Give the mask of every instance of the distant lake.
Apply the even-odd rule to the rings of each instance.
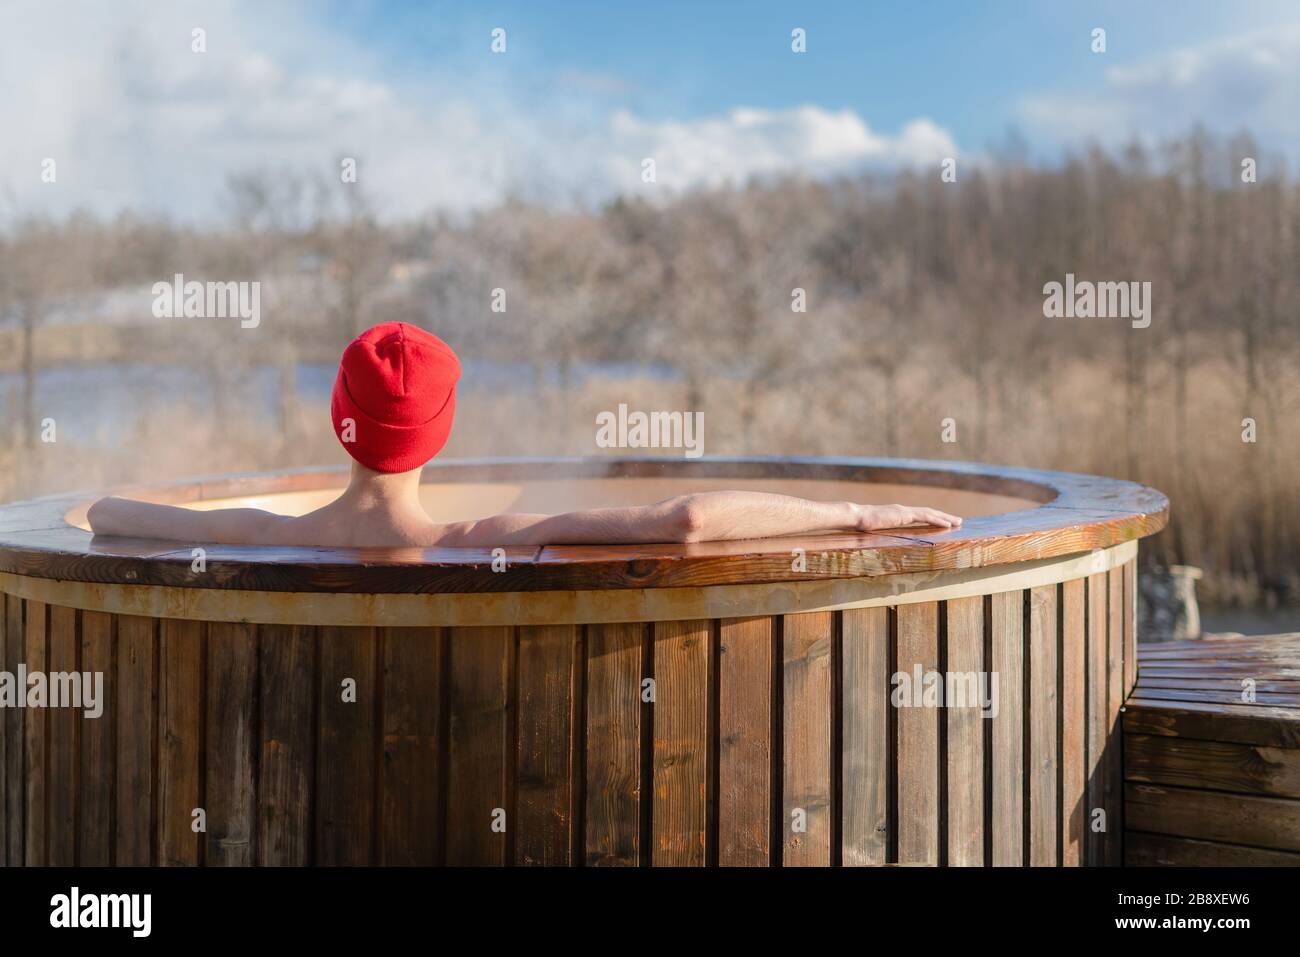
[[[1283,607],[1276,609],[1201,609],[1202,630],[1209,633],[1235,632],[1245,635],[1265,635],[1300,632],[1300,607]]]
[[[167,365],[132,364],[124,365],[93,365],[40,370],[35,379],[35,405],[38,418],[53,417],[58,424],[60,437],[89,447],[105,447],[119,442],[133,431],[135,424],[153,409],[191,407],[201,416],[214,405],[212,383],[205,375],[189,368]],[[535,368],[525,363],[469,361],[463,361],[462,391],[522,392],[538,388]],[[273,421],[279,410],[279,372],[271,365],[242,370],[233,407],[249,408]],[[610,363],[574,363],[568,372],[576,384],[591,378],[678,380],[682,375],[670,366],[659,364]],[[299,401],[327,403],[337,369],[334,364],[298,364],[295,383]],[[9,423],[21,400],[22,376],[17,373],[0,373],[0,415]],[[557,370],[547,369],[540,384],[557,387],[561,381]]]

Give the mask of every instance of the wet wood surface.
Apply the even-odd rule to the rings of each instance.
[[[1300,668],[1300,634],[1242,638],[1212,637],[1202,640],[1137,645],[1137,684],[1122,713],[1125,790],[1125,855],[1128,864],[1283,866],[1300,865],[1300,701],[1290,677]]]
[[[1151,534],[1165,526],[1168,503],[1161,493],[1132,483],[1092,476],[965,464],[898,460],[764,459],[670,460],[666,459],[540,460],[431,464],[425,470],[425,482],[485,483],[599,479],[610,483],[673,479],[687,492],[691,482],[786,480],[803,492],[809,483],[860,483],[866,501],[873,485],[906,486],[917,504],[934,504],[948,490],[1020,500],[1028,506],[1006,513],[977,515],[955,530],[912,528],[865,534],[839,534],[737,542],[627,546],[557,546],[505,549],[506,568],[493,570],[491,548],[363,549],[234,546],[96,537],[64,520],[83,521],[88,498],[71,496],[0,507],[0,572],[71,581],[290,592],[456,593],[706,586],[894,574],[1004,564],[1104,548]],[[167,504],[340,488],[345,473],[317,470],[120,489],[117,493]],[[194,546],[206,549],[207,570],[197,574],[192,567]],[[791,555],[801,549],[807,561],[796,570]]]

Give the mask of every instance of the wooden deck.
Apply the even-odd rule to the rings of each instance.
[[[1125,817],[1125,858],[1127,865],[1244,866],[1300,866],[1300,634],[1246,637],[1210,637],[1203,640],[1138,645],[1139,679],[1124,711]]]

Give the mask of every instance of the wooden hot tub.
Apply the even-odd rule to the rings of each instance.
[[[206,546],[205,565],[187,543],[91,538],[84,523],[89,494],[0,507],[1,671],[104,673],[102,715],[71,709],[0,708],[0,859],[10,864],[523,864],[786,865],[1119,863],[1122,831],[1118,709],[1134,680],[1134,575],[1137,540],[1164,526],[1168,501],[1147,487],[1096,477],[952,463],[849,459],[445,461],[426,468],[425,505],[439,519],[654,500],[684,491],[728,487],[776,490],[822,499],[928,504],[968,517],[963,528],[690,545],[513,549],[495,556],[487,549],[366,550]],[[346,482],[342,469],[221,478],[123,490],[124,494],[199,507],[244,503],[289,513],[316,507]],[[973,700],[894,708],[892,675],[997,676],[996,717],[986,717]]]

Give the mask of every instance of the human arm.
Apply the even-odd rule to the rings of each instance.
[[[683,495],[651,505],[591,509],[555,515],[504,514],[477,521],[443,526],[436,545],[493,547],[511,545],[680,543],[765,538],[836,531],[867,531],[921,524],[947,528],[960,526],[961,519],[938,510],[897,505],[876,506],[847,502],[821,502],[770,493],[742,491],[719,491]]]
[[[205,511],[138,501],[116,497],[105,497],[93,503],[87,513],[87,519],[95,535],[115,535],[217,544],[261,544],[270,542],[276,530],[286,521],[285,517],[258,509],[236,508]]]

